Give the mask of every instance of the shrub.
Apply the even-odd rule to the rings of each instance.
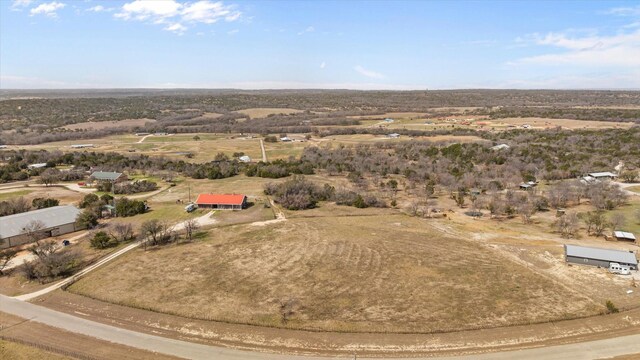
[[[116,203],[116,215],[122,217],[127,217],[135,215],[144,213],[146,210],[146,204],[142,201],[134,200],[130,200],[125,197],[117,200]]]
[[[49,208],[49,207],[58,206],[59,204],[59,200],[51,198],[36,198],[32,200],[32,206],[38,209]]]
[[[615,306],[611,300],[607,300],[606,303],[606,305],[608,313],[618,313],[619,311],[619,309]]]
[[[105,232],[101,231],[96,233],[92,239],[90,240],[91,246],[97,249],[102,249],[113,246],[117,245],[117,241],[112,241],[111,237]]]

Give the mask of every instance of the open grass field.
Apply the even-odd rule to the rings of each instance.
[[[112,128],[117,128],[128,127],[126,128],[142,127],[148,123],[153,123],[157,121],[153,119],[125,119],[127,120],[109,121],[102,121],[94,122],[90,121],[86,122],[67,125],[61,128],[69,130],[96,130]]]
[[[47,187],[40,185],[35,186],[2,189],[0,186],[0,201],[4,201],[13,198],[24,197],[30,203],[35,198],[54,198],[60,200],[60,205],[65,205],[77,202],[82,198],[82,194],[72,191],[60,186],[51,186]],[[9,183],[8,186],[12,186]]]
[[[562,319],[568,317],[593,314],[601,310],[588,299],[538,274],[536,270],[523,266],[466,239],[447,235],[422,220],[395,214],[390,211],[386,215],[289,219],[276,225],[262,226],[242,225],[210,230],[208,239],[190,244],[168,247],[146,252],[137,250],[117,260],[74,284],[69,291],[110,302],[196,318],[283,327],[320,330],[394,332],[431,332],[477,328]],[[283,321],[282,307],[291,311]]]
[[[304,111],[302,110],[290,108],[248,108],[250,109],[245,109],[237,111],[238,112],[246,115],[253,119],[258,118],[264,118],[270,115],[283,114],[287,115],[290,114],[294,114],[299,113]]]

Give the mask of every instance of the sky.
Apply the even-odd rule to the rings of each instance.
[[[143,88],[336,89],[387,90],[485,88],[531,89],[640,89],[640,1],[281,1],[140,0],[110,1],[86,0],[0,0],[0,89]]]

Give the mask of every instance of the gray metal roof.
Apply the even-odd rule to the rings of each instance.
[[[633,233],[621,231],[614,231],[614,233],[615,237],[620,238],[631,239],[635,241],[636,239],[635,235]]]
[[[566,256],[570,256],[600,260],[637,265],[638,261],[633,253],[626,251],[613,250],[607,249],[587,247],[571,245],[565,245],[565,250]]]
[[[617,177],[617,175],[613,173],[609,172],[595,172],[593,173],[589,173],[588,175],[595,178],[602,177]]]
[[[96,171],[91,174],[91,177],[97,180],[107,180],[111,181],[116,180],[121,176],[122,176],[122,173],[114,172],[113,172]]]
[[[44,223],[44,229],[47,229],[75,222],[77,217],[82,211],[74,206],[57,206],[46,208],[8,216],[0,217],[0,238],[2,239],[19,235],[23,233],[26,225],[33,221],[40,221]]]

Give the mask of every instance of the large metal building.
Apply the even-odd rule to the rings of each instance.
[[[43,237],[47,237],[56,236],[76,231],[81,229],[76,223],[77,217],[82,211],[74,206],[56,206],[54,207],[46,208],[8,216],[0,217],[0,238],[2,241],[0,248],[6,248],[21,245],[32,241],[32,238],[25,234],[25,229],[31,222],[38,221],[42,223],[42,227],[39,231]]]
[[[628,266],[632,269],[637,270],[638,268],[638,260],[633,252],[606,249],[571,245],[564,245],[566,262],[571,263],[609,268],[610,263],[616,263]]]

